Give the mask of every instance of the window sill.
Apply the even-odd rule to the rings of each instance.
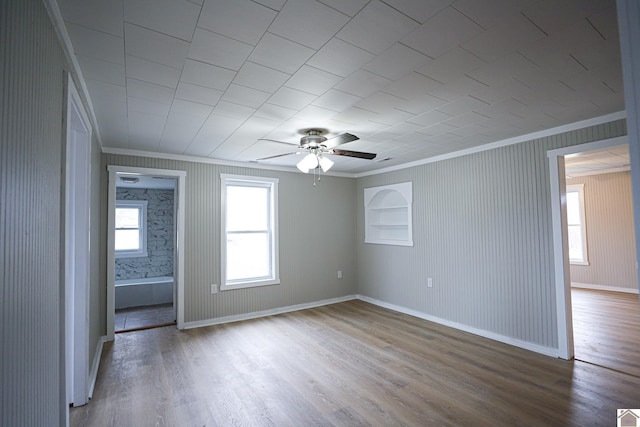
[[[266,280],[246,282],[242,282],[227,284],[222,284],[220,287],[220,291],[226,291],[231,290],[244,289],[254,287],[266,286],[273,285],[279,285],[280,283],[279,279],[272,279],[270,280]]]
[[[134,252],[126,253],[128,252],[123,252],[119,253],[117,252],[115,253],[115,257],[116,259],[127,258],[133,258],[148,257],[148,252]]]

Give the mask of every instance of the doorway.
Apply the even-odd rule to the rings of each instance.
[[[78,93],[70,76],[67,83],[68,87],[66,117],[65,218],[64,281],[65,285],[65,352],[66,402],[71,406],[78,406],[86,404],[90,396],[89,373],[89,300],[90,254],[90,163],[91,127]]]
[[[108,241],[107,302],[107,338],[113,341],[115,332],[120,332],[174,324],[181,329],[184,322],[183,280],[184,214],[184,189],[186,172],[182,171],[116,166],[109,166]]]
[[[114,332],[118,333],[163,326],[174,325],[176,320],[174,267],[175,229],[175,196],[176,178],[172,177],[127,174],[117,172],[115,220],[115,315]]]
[[[586,246],[580,247],[582,243],[579,238],[580,232],[575,229],[575,223],[580,221],[575,213],[570,215],[569,224],[567,214],[567,200],[571,208],[572,199],[576,202],[573,209],[580,204],[577,200],[583,198],[574,193],[577,188],[568,188],[566,179],[567,171],[574,175],[579,168],[589,167],[588,162],[575,161],[575,157],[589,158],[584,153],[595,153],[599,151],[615,151],[618,146],[627,146],[628,139],[626,136],[548,151],[550,172],[552,220],[553,226],[555,275],[558,328],[558,356],[564,359],[571,359],[575,357],[574,332],[583,333],[584,317],[588,312],[585,308],[585,299],[583,294],[577,295],[575,308],[572,301],[570,253],[573,258],[573,263],[577,265],[588,265],[588,252]],[[573,316],[574,311],[579,317],[575,332]],[[579,341],[580,351],[584,351],[584,336],[580,336],[581,341]],[[599,168],[604,171],[605,166],[591,164],[592,167]],[[569,240],[569,228],[571,228],[571,246]],[[583,233],[585,224],[582,218]],[[598,310],[593,310],[594,317]],[[613,169],[610,164],[608,168]]]

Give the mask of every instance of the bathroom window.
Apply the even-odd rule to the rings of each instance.
[[[221,174],[222,220],[221,228],[223,232],[222,248],[222,279],[221,290],[226,290],[274,284],[279,284],[277,214],[278,180],[273,178]]]
[[[116,203],[115,226],[115,253],[117,258],[140,257],[144,257],[148,256],[147,251],[146,225],[147,221],[147,201],[129,200],[118,200]]]

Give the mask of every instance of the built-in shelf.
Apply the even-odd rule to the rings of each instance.
[[[403,183],[369,188],[364,188],[365,226],[365,243],[409,246],[413,246],[412,233],[412,182]]]

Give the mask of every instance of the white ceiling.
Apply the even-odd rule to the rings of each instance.
[[[95,110],[103,147],[246,162],[291,151],[288,146],[258,139],[265,138],[298,143],[300,129],[327,128],[331,135],[350,132],[361,138],[340,148],[377,153],[382,162],[334,156],[334,171],[357,173],[428,158],[620,111],[624,106],[615,6],[615,0],[290,0],[57,0]],[[298,160],[295,155],[263,162],[267,164],[291,166]]]
[[[588,175],[592,175],[613,172],[627,171],[630,170],[630,161],[628,144],[627,144],[604,149],[591,151],[565,156],[565,174],[568,178]]]

